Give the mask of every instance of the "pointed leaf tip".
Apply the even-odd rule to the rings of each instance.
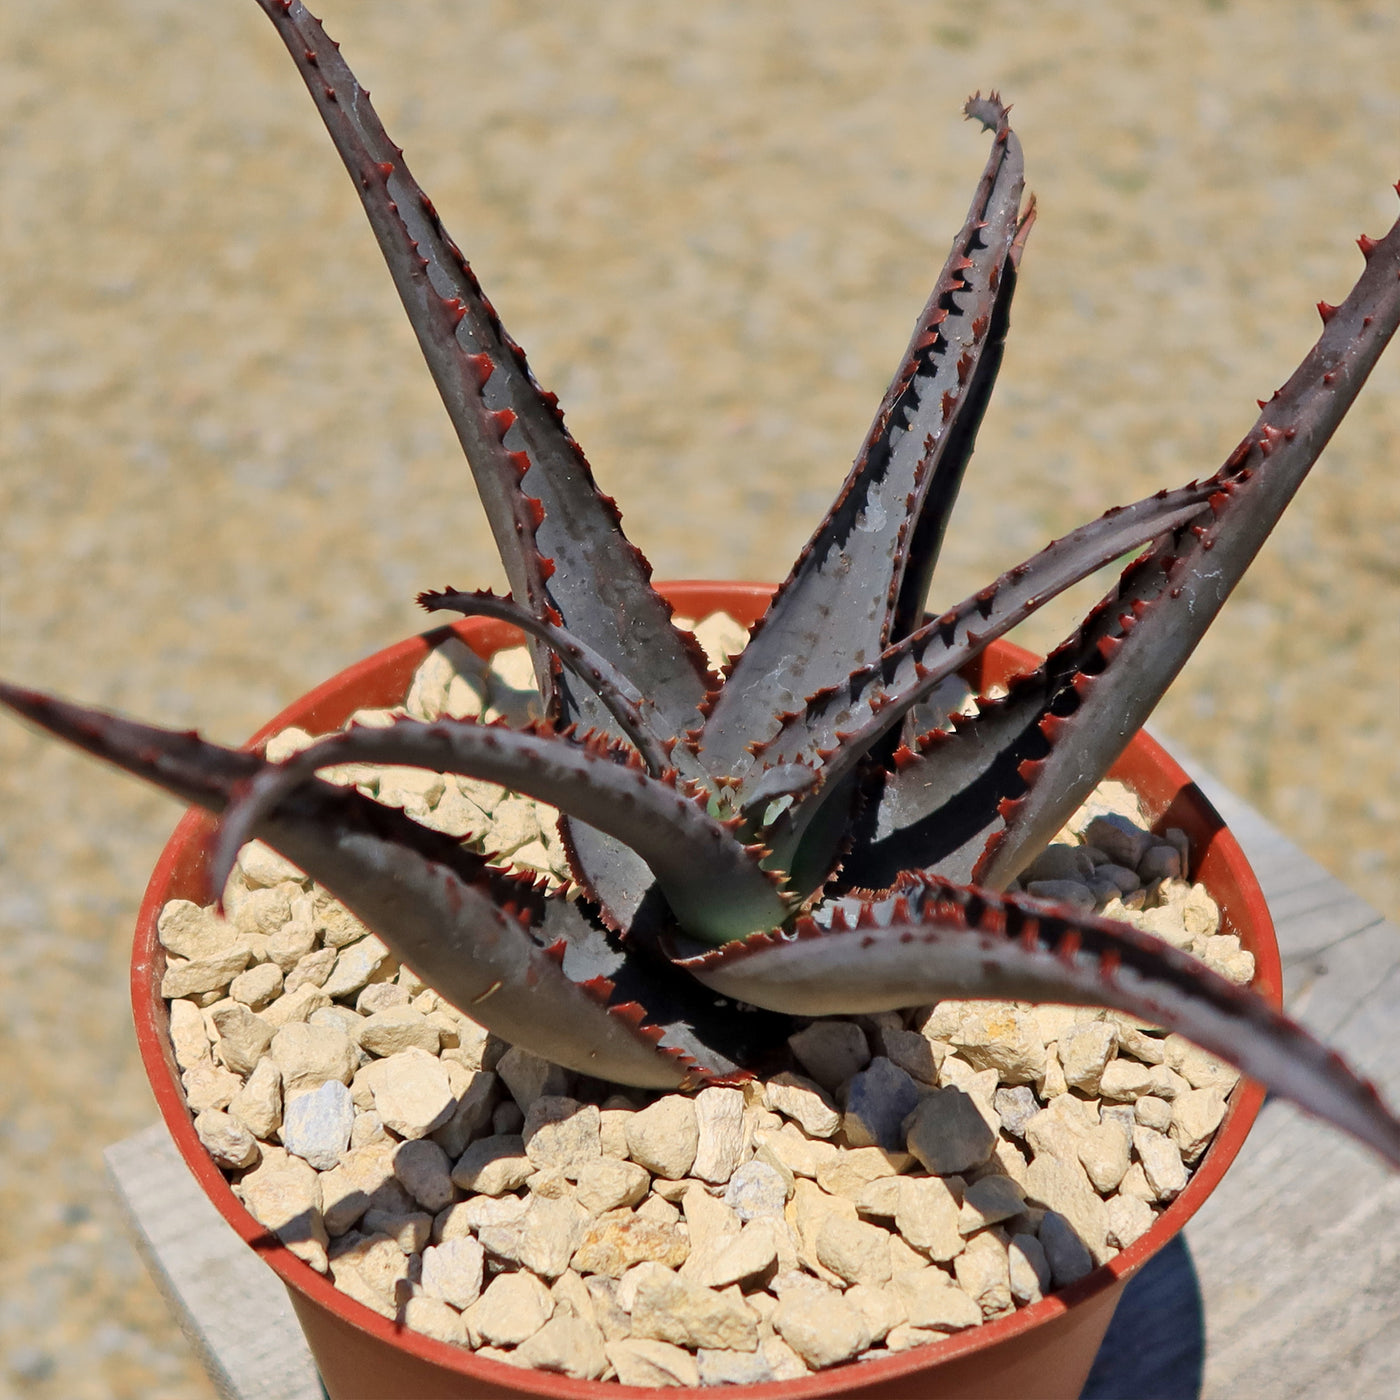
[[[998,93],[993,89],[984,99],[979,90],[970,97],[963,108],[966,118],[978,120],[986,130],[1000,132],[1005,128],[1010,110],[1009,106],[1003,104]]]

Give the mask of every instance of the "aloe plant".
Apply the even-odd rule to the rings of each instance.
[[[966,600],[926,621],[925,601],[945,530],[998,369],[1034,201],[1023,202],[1023,152],[996,94],[966,104],[993,142],[969,212],[853,468],[740,655],[718,677],[660,596],[548,392],[540,388],[333,42],[298,0],[259,0],[290,51],[356,187],[473,473],[510,581],[510,598],[450,590],[420,595],[425,608],[506,618],[529,635],[548,718],[522,730],[455,719],[349,729],[279,763],[4,685],[0,699],[39,725],[223,817],[211,877],[219,890],[243,840],[260,837],[332,891],[443,996],[501,1035],[563,1065],[626,1084],[663,1088],[731,1077],[758,1063],[790,1017],[877,1012],[955,996],[1061,1001],[1118,1008],[1174,1029],[1400,1164],[1400,1122],[1339,1059],[1258,997],[1133,927],[1005,892],[1107,771],[1192,651],[1344,415],[1400,320],[1400,222],[1381,241],[1359,240],[1366,268],[1341,306],[1321,305],[1323,335],[1216,474],[1117,509],[1059,539]],[[408,764],[495,781],[560,807],[577,897],[540,885],[316,772],[342,762]],[[1046,660],[950,723],[921,732],[916,709],[988,645],[1071,584],[1123,556],[1133,556],[1112,590]]]

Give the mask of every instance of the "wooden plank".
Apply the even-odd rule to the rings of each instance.
[[[1129,1285],[1083,1398],[1151,1397],[1155,1400],[1301,1400],[1318,1394],[1362,1400],[1393,1392],[1400,1366],[1400,1236],[1400,1180],[1370,1154],[1283,1104],[1270,1100],[1235,1165],[1179,1241],[1152,1261]],[[323,1393],[280,1283],[213,1211],[158,1124],[107,1151],[108,1163],[142,1252],[221,1394],[241,1400],[321,1400]],[[1206,778],[1199,783],[1228,821],[1254,866],[1273,910],[1285,964],[1285,995],[1291,1011],[1375,1079],[1392,1104],[1400,1100],[1400,932],[1229,792]]]
[[[104,1158],[133,1237],[149,1271],[223,1400],[325,1400],[325,1393],[283,1287],[277,1277],[224,1221],[183,1163],[162,1121],[105,1150]]]

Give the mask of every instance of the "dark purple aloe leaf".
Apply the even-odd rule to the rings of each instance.
[[[585,457],[564,427],[555,396],[540,390],[519,347],[505,331],[465,260],[379,121],[364,91],[321,26],[300,1],[259,0],[290,52],[357,190],[470,465],[515,596],[542,618],[552,606],[565,626],[645,690],[675,735],[697,722],[697,708],[712,680],[694,639],[672,627],[670,606],[650,587],[650,566],[623,534],[614,502],[597,491]],[[585,719],[591,728],[611,724],[611,718],[589,691],[564,677],[559,682],[565,719]]]
[[[540,617],[552,616],[634,681],[654,701],[664,727],[677,736],[698,723],[700,702],[714,683],[699,646],[671,624],[671,607],[650,587],[650,565],[623,533],[615,503],[596,489],[586,458],[565,428],[555,397],[539,388],[521,350],[504,329],[461,252],[449,236],[335,45],[299,0],[259,0],[291,54],[358,192],[473,473],[514,595]],[[629,851],[594,831],[567,831],[574,873],[604,904],[616,925],[637,915],[649,885],[644,868]],[[622,734],[605,705],[567,672],[555,673],[547,652],[535,645],[535,664],[548,709],[561,722]]]
[[[764,934],[680,961],[684,969],[723,995],[796,1015],[869,1014],[950,997],[1061,1002],[1114,1008],[1176,1031],[1296,1104],[1356,1137],[1400,1168],[1400,1125],[1370,1085],[1357,1077],[1341,1059],[1255,993],[1225,980],[1188,955],[1130,926],[1022,897],[1000,896],[933,878],[905,881],[897,892],[876,901],[834,900],[786,934]]]
[[[464,845],[354,791],[312,778],[294,786],[252,832],[328,889],[446,999],[504,1038],[581,1072],[641,1087],[664,1088],[732,1074],[772,1050],[791,1028],[785,1017],[737,1009],[643,949],[618,947],[596,922],[586,902],[546,896],[533,880],[494,869]],[[257,755],[213,745],[193,734],[155,728],[0,682],[0,702],[59,737],[191,803],[222,813],[269,764]]]
[[[557,734],[451,720],[428,723],[403,718],[387,728],[357,727],[323,739],[278,764],[267,766],[239,790],[224,818],[215,850],[214,879],[219,885],[231,869],[239,848],[289,794],[321,768],[346,763],[408,765],[485,780],[551,803],[626,845],[650,868],[676,920],[696,939],[716,943],[784,922],[793,906],[776,877],[759,866],[764,848],[743,846],[732,833],[734,826],[709,817],[704,802],[681,793],[673,783],[649,777],[633,754],[630,763],[603,739],[589,736],[578,742]]]
[[[883,738],[894,735],[908,713],[960,668],[1066,588],[1128,552],[1207,513],[1214,483],[1193,483],[1111,511],[1057,541],[890,648],[875,665],[859,669],[844,684],[812,697],[800,712],[787,716],[775,737],[754,749],[756,758],[780,773],[790,764],[822,785],[801,794],[783,815],[781,828],[765,836],[774,845],[777,864],[800,837],[831,786],[851,774]],[[766,799],[769,772],[754,770],[740,787],[746,809]]]
[[[448,610],[467,616],[484,616],[505,621],[546,643],[551,652],[598,696],[628,740],[634,745],[653,777],[671,768],[671,752],[676,746],[675,738],[657,730],[654,705],[619,671],[600,654],[561,627],[537,617],[510,598],[498,598],[487,589],[470,593],[449,589],[442,592],[420,592],[417,602],[429,612]]]
[[[918,753],[901,753],[875,807],[868,812],[846,863],[846,878],[879,887],[909,868],[930,868],[950,877],[1001,889],[1030,861],[1090,792],[1150,713],[1220,609],[1344,415],[1400,321],[1400,229],[1400,222],[1380,241],[1362,240],[1368,265],[1347,299],[1338,308],[1324,307],[1324,334],[1285,386],[1264,406],[1257,422],[1209,485],[1209,514],[1178,529],[1128,567],[1115,589],[1040,669],[1013,681],[1007,696],[955,725],[953,733],[929,735]]]
[[[746,771],[748,742],[768,737],[778,717],[821,689],[844,680],[852,667],[873,662],[888,644],[895,617],[917,614],[1001,356],[1014,280],[1023,174],[1022,152],[998,100],[969,102],[967,110],[996,131],[993,148],[968,214],[855,464],[832,508],[808,542],[714,701],[697,744],[703,764],[715,776]]]

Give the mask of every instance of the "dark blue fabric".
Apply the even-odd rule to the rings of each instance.
[[[1203,1306],[1195,1269],[1184,1238],[1178,1235],[1143,1267],[1125,1289],[1081,1396],[1081,1400],[1199,1400],[1202,1387],[1205,1341]]]

